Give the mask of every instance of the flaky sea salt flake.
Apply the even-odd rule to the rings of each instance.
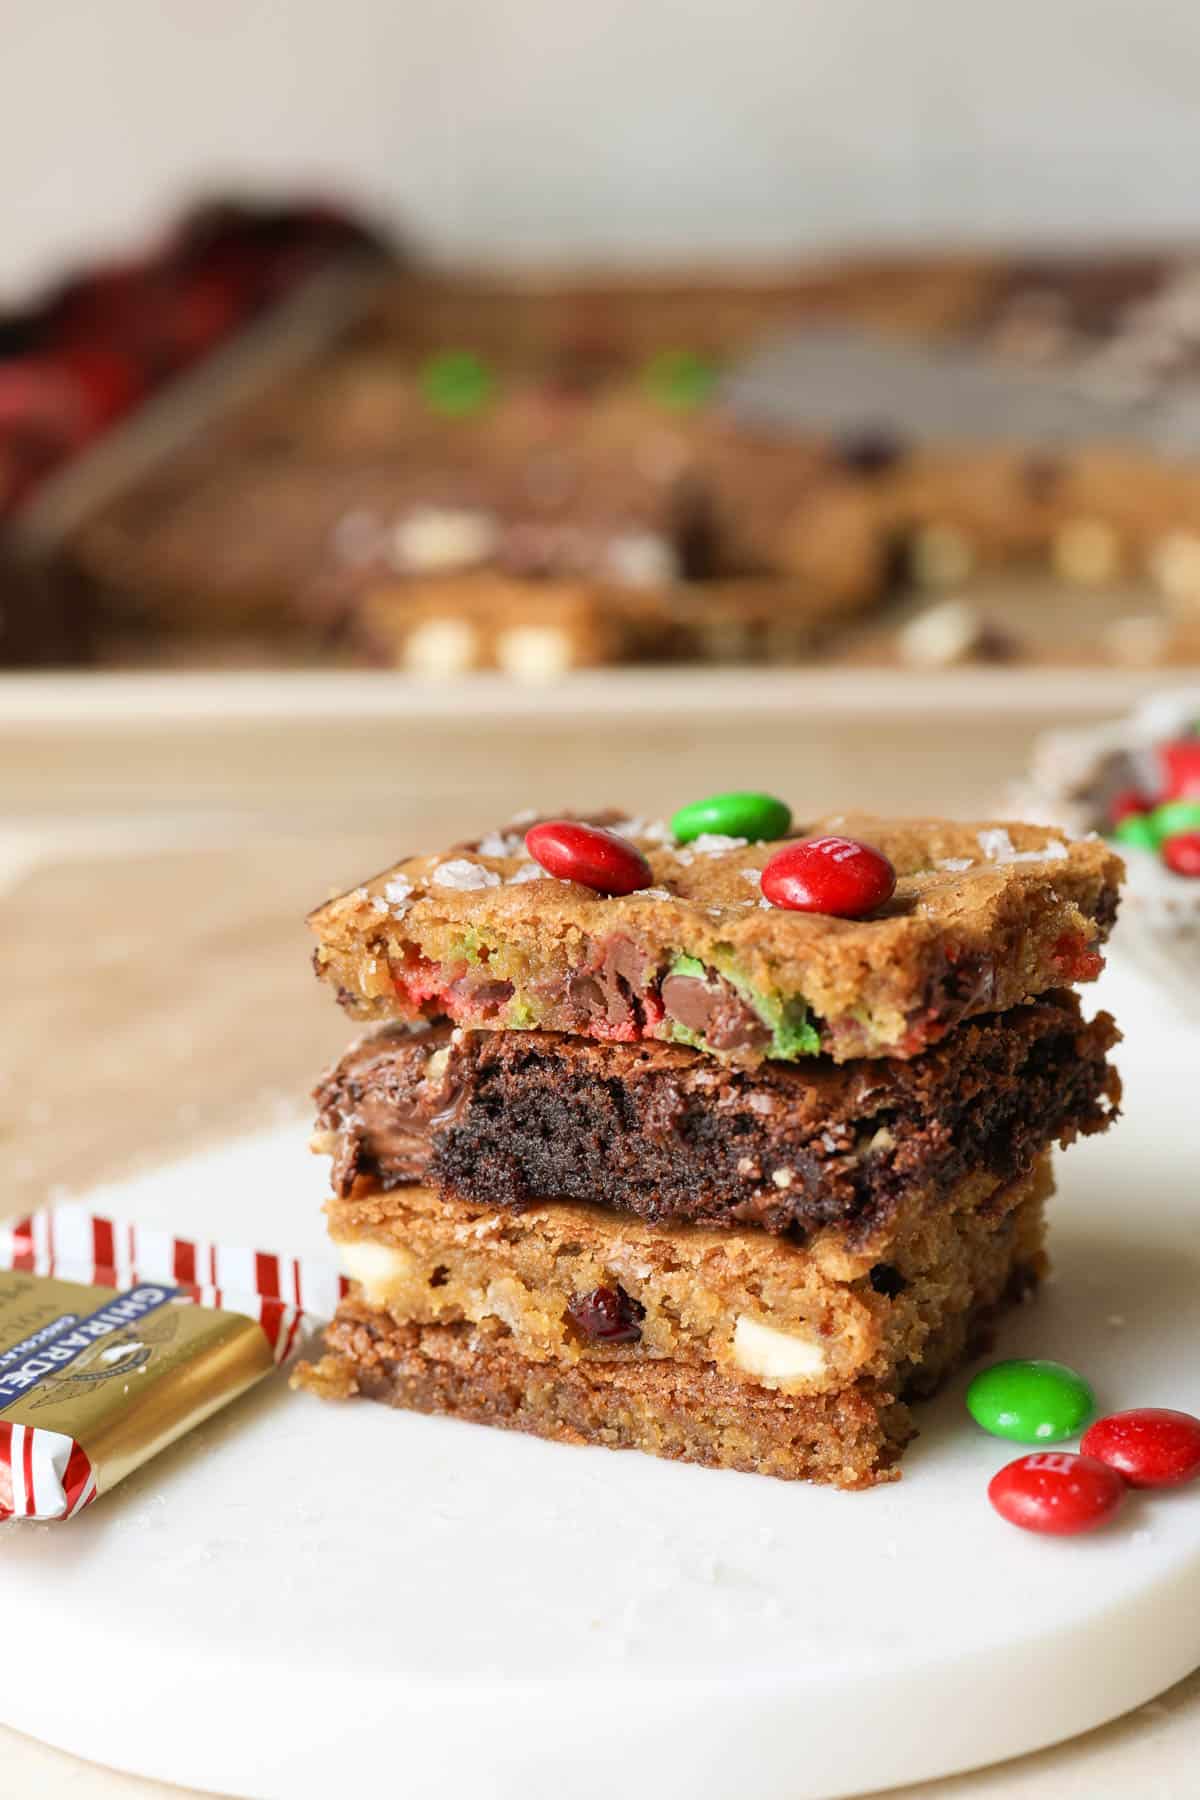
[[[714,833],[701,833],[692,840],[691,849],[696,853],[704,855],[715,855],[746,846],[749,840],[743,837]]]
[[[1069,854],[1065,845],[1059,840],[1051,839],[1041,848],[1025,851],[1016,850],[1007,831],[1002,827],[993,827],[981,831],[976,835],[981,848],[988,860],[998,864],[1031,863],[1064,859]]]
[[[477,847],[478,853],[490,857],[513,857],[521,854],[525,849],[523,833],[515,832],[491,831],[479,840]]]
[[[459,891],[471,891],[484,889],[500,885],[500,876],[495,872],[465,858],[454,858],[435,868],[430,879],[433,886]]]

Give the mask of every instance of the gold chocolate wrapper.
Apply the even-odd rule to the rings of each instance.
[[[140,1246],[132,1231],[65,1210],[0,1229],[0,1518],[55,1519],[73,1516],[151,1457],[254,1385],[275,1366],[287,1360],[309,1321],[301,1304],[302,1266],[278,1257],[193,1244],[144,1232]],[[54,1246],[65,1237],[79,1243],[81,1235],[103,1247],[88,1272],[109,1280],[64,1280]],[[206,1269],[213,1285],[146,1277],[156,1263],[158,1271]],[[255,1291],[231,1300],[221,1282],[234,1275]],[[132,1249],[120,1271],[110,1268],[117,1239]],[[309,1289],[325,1285],[328,1273],[308,1271]],[[279,1297],[285,1278],[291,1300]]]

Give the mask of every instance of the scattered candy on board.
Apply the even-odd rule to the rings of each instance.
[[[569,820],[544,821],[531,827],[525,837],[526,847],[531,857],[550,874],[562,879],[575,881],[599,893],[611,896],[625,895],[651,885],[653,877],[647,860],[634,845],[610,831]]]
[[[1131,788],[1120,789],[1108,805],[1111,836],[1124,845],[1153,852],[1177,875],[1200,878],[1200,738],[1195,736],[1158,745],[1157,756],[1161,785],[1160,793],[1150,794]]]
[[[1114,1414],[1096,1421],[1083,1436],[1081,1447],[1084,1454],[1101,1460],[1120,1473],[1128,1484],[1142,1489],[1178,1485],[1200,1477],[1200,1418],[1178,1410],[1155,1408],[1138,1408]]]
[[[1050,1359],[1007,1360],[984,1370],[973,1379],[967,1391],[966,1405],[975,1421],[990,1434],[1021,1443],[1058,1443],[1076,1436],[1095,1412],[1095,1399],[1089,1384],[1075,1371]]]
[[[1163,862],[1176,874],[1191,877],[1200,876],[1200,829],[1171,836],[1162,845]]]
[[[714,834],[743,838],[749,841],[769,841],[785,837],[791,825],[791,810],[784,802],[769,794],[754,792],[730,792],[711,796],[685,805],[674,814],[670,822],[671,833],[677,843],[686,844],[703,835]]]
[[[764,897],[777,908],[848,918],[861,918],[877,909],[893,896],[897,878],[891,862],[877,849],[851,838],[827,836],[789,845],[776,852],[762,871],[761,887]]]
[[[1079,1534],[1102,1524],[1118,1511],[1126,1495],[1126,1485],[1118,1472],[1097,1458],[1060,1451],[1030,1453],[1006,1465],[993,1478],[987,1491],[992,1505],[1003,1518],[1027,1531],[1062,1536]]]
[[[1126,1489],[1176,1486],[1200,1477],[1200,1418],[1171,1408],[1137,1408],[1099,1418],[1083,1433],[1079,1454],[1063,1451],[1039,1452],[1016,1459],[994,1475],[987,1492],[994,1509],[1008,1521],[1030,1532],[1070,1536],[1101,1524],[1118,1510]],[[1028,1359],[999,1363],[977,1375],[967,1389],[966,1404],[975,1421],[991,1434],[1016,1441],[1058,1443],[1077,1434],[1095,1409],[1092,1388],[1075,1370],[1053,1361]]]

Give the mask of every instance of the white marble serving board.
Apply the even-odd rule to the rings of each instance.
[[[1015,1451],[977,1431],[962,1409],[963,1380],[926,1409],[901,1482],[857,1496],[538,1441],[359,1405],[334,1408],[286,1391],[277,1379],[176,1447],[68,1526],[9,1526],[0,1533],[0,1582],[8,1644],[0,1701],[2,1721],[90,1759],[208,1790],[298,1800],[369,1790],[412,1800],[455,1794],[479,1800],[607,1800],[624,1791],[713,1800],[826,1800],[997,1760],[1076,1733],[1147,1700],[1200,1663],[1200,1489],[1134,1500],[1114,1528],[1074,1542],[1031,1538],[1000,1522],[985,1501],[987,1479]],[[1153,995],[1132,977],[1107,976],[1104,996],[1126,1019],[1127,1116],[1107,1140],[1082,1145],[1062,1160],[1051,1285],[1003,1331],[1001,1353],[1057,1356],[1089,1374],[1106,1409],[1145,1403],[1200,1409],[1200,1036],[1156,1019]],[[262,1247],[320,1250],[323,1165],[306,1155],[303,1128],[254,1138],[91,1196],[97,1208]]]

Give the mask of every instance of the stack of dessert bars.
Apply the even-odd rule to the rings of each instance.
[[[759,876],[781,844],[707,835],[681,846],[662,825],[612,814],[596,821],[645,855],[650,883],[621,896],[553,876],[529,855],[522,821],[438,854],[410,858],[315,912],[316,968],[352,1016],[376,1025],[319,1084],[315,1148],[333,1157],[329,1227],[353,1283],[326,1335],[326,1354],[297,1377],[309,1389],[580,1442],[857,1489],[890,1478],[914,1429],[910,1405],[980,1347],[1000,1306],[1029,1292],[1042,1272],[1051,1147],[1108,1126],[1120,1088],[1107,1054],[1118,1036],[1107,1014],[1085,1022],[1072,985],[1098,974],[1122,867],[1107,845],[1032,826],[845,818],[815,822],[792,837],[839,831],[879,849],[896,870],[895,895],[866,918],[786,911],[763,898]]]

